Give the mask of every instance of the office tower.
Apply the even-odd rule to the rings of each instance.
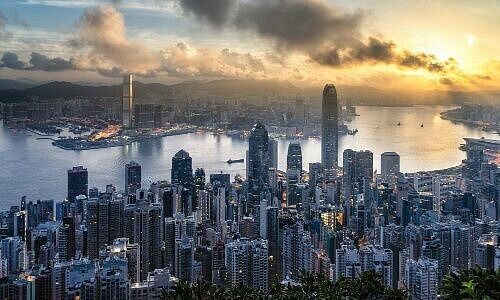
[[[274,139],[269,139],[269,151],[268,149],[269,155],[269,167],[272,168],[278,169],[278,141]]]
[[[125,165],[125,190],[126,194],[135,194],[137,190],[141,188],[141,165],[134,161],[131,161],[131,162]]]
[[[291,170],[292,169],[301,171],[302,169],[302,157],[301,146],[299,142],[291,142],[288,147],[287,158],[287,170]]]
[[[261,194],[267,192],[268,182],[269,156],[269,139],[267,131],[262,123],[257,123],[251,130],[249,138],[249,155],[248,162],[249,166],[248,175],[248,195],[247,200],[252,207],[260,203]]]
[[[184,150],[181,150],[176,153],[172,159],[171,182],[174,184],[178,184],[191,191],[193,184],[192,158],[188,155],[190,154]]]
[[[416,261],[412,259],[408,259],[406,262],[405,271],[405,285],[410,295],[411,299],[423,299],[432,300],[437,299],[438,281],[438,262],[435,260],[423,257]]]
[[[131,128],[134,124],[132,112],[133,106],[133,78],[132,74],[130,74],[123,77],[123,84],[122,107],[122,124],[124,128]]]
[[[185,281],[190,282],[194,281],[193,273],[194,253],[194,242],[192,238],[184,237],[181,239],[176,239],[175,244],[175,262],[174,264],[175,276],[181,280]]]
[[[265,291],[268,287],[268,261],[267,257],[268,253],[267,248],[267,241],[263,240],[251,240],[247,238],[241,238],[227,244],[225,254],[227,271],[228,273],[228,285],[235,287],[243,285],[256,289]]]
[[[124,215],[123,217],[125,202],[125,198],[116,196],[108,201],[109,218],[108,225],[108,243],[112,243],[115,239],[123,237],[123,221]]]
[[[338,114],[337,93],[334,84],[328,84],[324,86],[322,104],[321,128],[322,132],[321,133],[321,161],[325,169],[330,169],[338,166]]]
[[[76,253],[75,236],[75,222],[73,217],[64,217],[61,225],[58,229],[58,234],[57,241],[58,245],[59,261],[66,261],[70,260],[74,257]]]
[[[400,155],[395,152],[385,152],[381,154],[381,174],[383,177],[392,176],[396,176],[400,171]]]
[[[291,206],[296,205],[301,202],[301,192],[299,186],[301,179],[301,174],[299,169],[288,169],[286,174],[286,178],[287,198],[286,197],[287,202],[287,206]]]
[[[67,200],[71,202],[75,201],[76,196],[81,195],[88,196],[88,174],[87,169],[83,168],[83,166],[78,166],[71,169],[67,171],[68,183],[67,187],[68,189]]]

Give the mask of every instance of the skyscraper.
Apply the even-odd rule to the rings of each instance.
[[[400,156],[395,152],[385,152],[381,154],[381,175],[385,177],[386,176],[393,176],[398,175],[396,174],[400,172]]]
[[[287,158],[287,170],[291,170],[293,169],[301,171],[302,169],[302,159],[301,146],[299,142],[291,142],[288,147]]]
[[[338,165],[338,116],[337,93],[334,84],[328,84],[324,87],[322,103],[322,119],[321,117],[322,131],[321,136],[322,140],[321,149],[322,147],[321,158],[324,168],[329,169]]]
[[[277,169],[278,167],[278,144],[277,140],[273,139],[269,139],[269,161],[270,167]]]
[[[182,185],[185,189],[191,190],[193,183],[192,159],[189,155],[189,153],[182,149],[176,153],[172,159],[171,182],[174,184],[178,184]]]
[[[269,154],[269,140],[268,133],[263,124],[259,122],[260,123],[255,124],[251,131],[249,139],[249,147],[248,164],[249,168],[248,173],[248,201],[250,205],[256,205],[260,204],[260,199],[261,193],[265,192],[268,184]]]
[[[76,196],[81,195],[88,195],[88,174],[87,170],[82,166],[78,166],[71,169],[67,171],[68,178],[68,192],[67,197],[68,201],[73,202],[75,201]]]
[[[125,165],[125,190],[127,194],[133,194],[137,191],[136,190],[141,188],[141,165],[134,161],[131,161],[131,162]]]
[[[128,128],[132,127],[133,123],[132,108],[133,110],[133,78],[132,73],[123,77],[123,84],[122,107],[122,124],[124,128]]]

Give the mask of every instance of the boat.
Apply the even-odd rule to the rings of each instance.
[[[244,162],[244,159],[238,159],[234,160],[230,159],[226,162],[229,164],[236,163],[240,163]]]
[[[419,126],[422,128],[425,126],[422,124]]]
[[[397,126],[401,126],[401,123],[399,122],[398,121]]]

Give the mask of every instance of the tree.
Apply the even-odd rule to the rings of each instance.
[[[452,273],[445,277],[441,291],[441,293],[444,299],[500,299],[500,270],[485,269],[478,268]]]

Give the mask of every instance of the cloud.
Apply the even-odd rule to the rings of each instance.
[[[203,77],[256,77],[258,73],[263,73],[265,70],[264,64],[262,60],[248,53],[240,53],[231,51],[228,49],[223,49],[219,51],[211,48],[199,48],[193,47],[185,43],[178,43],[176,46],[168,48],[162,51],[162,71],[166,71],[170,76],[187,77],[192,77],[196,76]]]
[[[45,55],[36,52],[32,52],[30,61],[27,63],[19,60],[18,55],[12,52],[5,52],[0,60],[0,67],[13,69],[16,70],[41,71],[53,72],[71,70],[77,69],[73,60],[67,60],[59,57],[51,58]]]
[[[185,13],[195,16],[202,20],[207,22],[215,26],[220,26],[227,22],[229,15],[229,13],[235,2],[234,0],[202,0],[204,1],[196,0],[180,0],[178,3]]]
[[[20,61],[17,54],[10,52],[5,52],[0,60],[0,67],[8,68],[16,70],[22,70],[26,69],[26,63]]]
[[[73,59],[67,60],[59,57],[51,58],[45,55],[39,53],[33,52],[31,55],[30,63],[31,65],[30,70],[38,70],[50,72],[53,72],[69,70],[73,70],[76,68],[75,63]]]
[[[68,45],[82,49],[87,50],[86,54],[76,57],[78,66],[87,68],[107,66],[120,68],[129,72],[140,73],[145,73],[160,66],[158,55],[143,45],[143,43],[128,40],[125,33],[125,25],[123,15],[111,6],[99,6],[85,10],[77,25],[77,38],[70,41]]]
[[[241,0],[223,1],[228,5],[220,5],[220,1],[187,1],[179,0],[184,10],[197,17],[202,21],[214,22],[202,16],[218,16],[216,24],[225,24],[239,30],[252,32],[275,43],[279,51],[283,53],[298,51],[307,55],[315,62],[325,66],[338,67],[369,63],[379,63],[396,65],[403,68],[422,69],[435,73],[454,72],[458,67],[456,62],[453,58],[441,61],[431,54],[422,52],[415,53],[406,49],[402,49],[393,41],[372,37],[363,37],[361,33],[361,27],[366,15],[362,10],[351,13],[343,13],[323,0],[261,0],[245,1]],[[202,5],[194,5],[182,4],[192,2],[206,3]],[[206,2],[217,2],[218,5],[209,6]]]
[[[448,86],[456,84],[455,83],[455,82],[449,78],[443,77],[439,79],[439,83],[444,85],[448,85]]]

